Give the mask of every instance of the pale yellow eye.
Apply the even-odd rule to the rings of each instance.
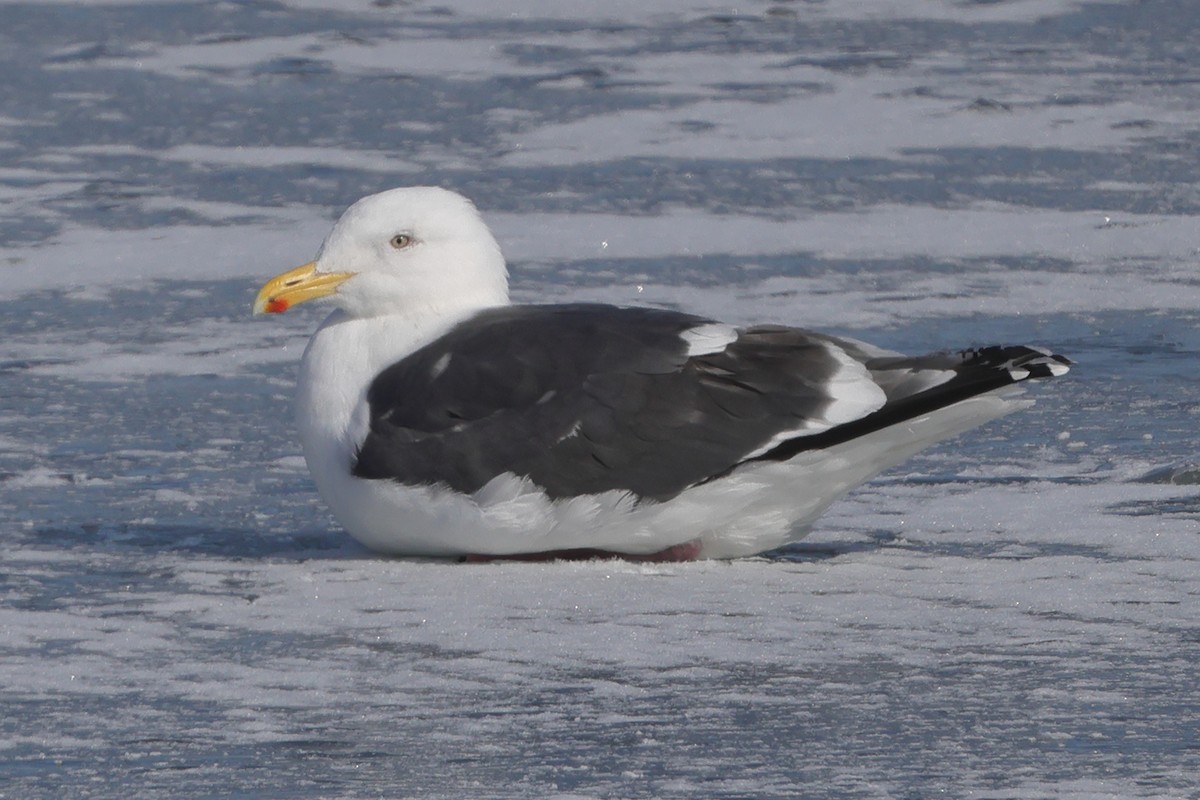
[[[407,234],[397,234],[391,238],[390,243],[391,246],[396,249],[404,249],[412,245],[413,241],[413,237]]]

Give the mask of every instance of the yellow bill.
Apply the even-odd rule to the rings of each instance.
[[[316,262],[310,262],[272,278],[260,289],[253,306],[253,314],[270,313],[282,313],[294,305],[316,298],[332,294],[340,284],[355,274],[350,272],[336,272],[320,273],[316,271]]]

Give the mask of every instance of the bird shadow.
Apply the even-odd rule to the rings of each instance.
[[[867,533],[864,539],[841,542],[817,542],[799,541],[765,553],[759,557],[769,561],[793,563],[814,563],[826,561],[850,554],[875,552],[891,545],[901,537],[894,531],[880,529]]]
[[[137,552],[149,555],[178,555],[192,557],[211,557],[240,560],[307,561],[315,559],[336,560],[351,560],[377,557],[366,548],[340,531],[316,529],[285,533],[266,532],[252,528],[193,525],[170,525],[147,523],[124,523],[112,525],[85,523],[80,525],[45,527],[26,534],[29,542],[62,550],[85,549],[91,552]]]
[[[77,549],[95,553],[140,553],[146,555],[175,555],[193,558],[276,561],[301,563],[314,560],[348,561],[381,559],[420,562],[453,563],[461,559],[409,558],[381,555],[370,550],[340,530],[318,528],[292,532],[266,532],[250,527],[231,527],[178,524],[133,523],[111,524],[86,523],[75,525],[41,527],[23,535],[28,544],[65,551]],[[876,530],[859,539],[847,541],[800,541],[761,554],[755,558],[771,562],[790,563],[818,563],[853,554],[874,552],[890,545],[900,537],[894,531]],[[609,560],[620,557],[610,553],[596,553],[590,560]],[[560,560],[589,560],[585,556]],[[538,558],[543,562],[557,559]]]

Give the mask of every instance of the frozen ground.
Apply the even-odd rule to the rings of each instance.
[[[1200,585],[1200,368],[1200,94],[1200,10],[1190,0],[950,2],[612,2],[0,2],[0,798],[701,798],[1188,798],[1200,795]],[[920,457],[836,506],[808,542],[765,559],[652,567],[613,563],[472,566],[377,559],[345,539],[314,496],[291,431],[289,402],[294,367],[314,313],[251,322],[247,309],[260,280],[311,257],[333,216],[360,194],[406,183],[444,183],[475,197],[510,255],[519,296],[680,305],[736,321],[769,319],[835,330],[909,352],[1000,341],[1049,343],[1079,361],[1070,377],[1036,389],[1039,405]]]

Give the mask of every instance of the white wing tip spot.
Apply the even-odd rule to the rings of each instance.
[[[431,379],[437,379],[448,367],[452,357],[452,353],[446,353],[437,359],[431,369]]]
[[[722,323],[707,323],[683,331],[680,336],[688,346],[687,357],[689,358],[721,352],[730,344],[738,339],[738,330],[732,326]]]
[[[876,383],[863,363],[852,357],[844,350],[832,343],[826,343],[826,347],[839,364],[839,368],[823,387],[832,402],[824,414],[824,419],[820,421],[830,427],[851,422],[881,408],[887,400],[884,390]]]
[[[556,440],[555,444],[559,444],[566,440],[579,435],[581,430],[582,422],[580,421],[576,421],[567,432]]]

